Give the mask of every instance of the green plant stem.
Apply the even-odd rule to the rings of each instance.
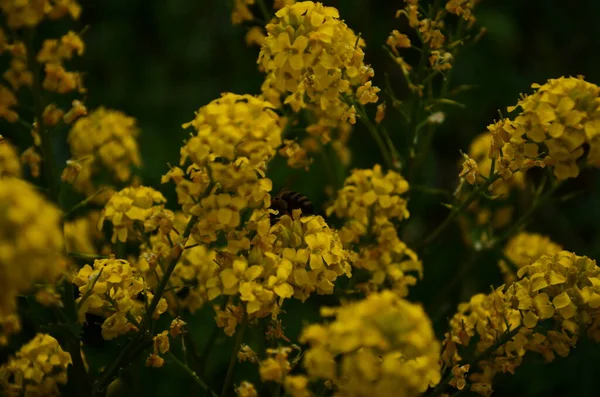
[[[153,298],[148,307],[148,317],[151,318],[156,308],[169,281],[169,279],[175,268],[183,251],[183,247],[187,241],[193,227],[198,220],[198,216],[193,216],[188,223],[182,237],[183,245],[178,245],[173,249],[171,259],[163,277],[160,282],[153,297]],[[147,326],[149,324],[143,324]]]
[[[265,23],[269,23],[272,17],[272,14],[269,12],[267,7],[263,0],[256,0],[257,3],[262,15],[265,22]]]
[[[86,206],[95,198],[100,194],[105,191],[105,188],[102,188],[97,191],[88,197],[73,206],[70,210],[66,212],[64,216],[65,218],[69,218],[73,213]]]
[[[237,362],[237,355],[243,340],[243,338],[248,321],[248,316],[246,310],[244,306],[244,312],[242,322],[239,330],[236,336],[227,371],[225,379],[222,390],[220,396],[223,397],[227,396],[227,393],[231,383],[236,362]]]
[[[205,391],[210,393],[212,397],[217,397],[217,395],[214,391],[210,389],[206,383],[191,369],[183,362],[176,357],[170,350],[167,354],[170,359],[181,369],[191,377],[195,382],[198,385]]]
[[[460,206],[453,208],[450,213],[442,223],[426,238],[423,241],[418,248],[422,248],[426,246],[432,242],[451,224],[453,220],[463,212],[479,194],[490,186],[493,182],[499,178],[499,175],[496,174],[477,187],[476,189],[472,191],[460,205]]]
[[[464,363],[461,363],[462,366],[467,365],[472,366],[476,363],[483,360],[487,359],[490,355],[500,347],[509,341],[518,333],[522,326],[520,325],[514,329],[504,333],[498,340],[484,351],[478,355],[469,360]],[[444,391],[449,382],[453,379],[453,375],[450,368],[447,373],[437,386],[436,386],[432,392],[427,394],[427,397],[437,397],[441,395]]]
[[[381,137],[377,128],[370,120],[363,106],[357,103],[356,102],[355,107],[359,115],[359,118],[362,123],[367,129],[377,144],[382,155],[385,164],[388,168],[393,169],[397,168],[394,164],[388,148],[385,143]]]
[[[43,162],[42,166],[44,178],[52,200],[58,203],[58,191],[54,175],[54,160],[52,150],[51,136],[48,130],[43,127],[43,115],[44,107],[42,95],[42,85],[40,79],[40,68],[34,57],[36,53],[34,46],[34,40],[35,30],[32,28],[27,31],[27,65],[32,74],[32,92],[34,107],[34,116],[36,121],[35,125],[37,133],[41,140],[41,149]]]

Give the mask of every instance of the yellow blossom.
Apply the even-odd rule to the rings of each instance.
[[[303,363],[310,377],[332,380],[337,394],[357,396],[419,396],[429,387],[438,383],[440,379],[440,344],[436,339],[430,321],[421,307],[403,300],[390,291],[370,295],[364,300],[331,309],[322,309],[322,316],[335,316],[334,320],[324,325],[311,325],[304,328],[300,340],[311,345],[304,355]]]
[[[16,148],[11,144],[7,141],[0,135],[0,178],[13,177],[20,178],[22,174],[21,167],[18,154]]]
[[[178,317],[171,322],[169,334],[174,338],[178,336],[184,332],[184,327],[186,327],[187,323],[180,318]]]
[[[72,363],[70,354],[62,349],[57,340],[47,334],[39,333],[30,341],[21,347],[14,357],[10,358],[8,362],[0,367],[0,391],[3,395],[12,396],[24,395],[29,396],[60,396],[59,386],[67,383],[67,367]]]
[[[139,187],[128,187],[113,195],[109,200],[101,214],[98,225],[100,230],[103,226],[105,219],[112,223],[113,231],[111,242],[115,243],[118,240],[122,242],[127,241],[128,233],[135,233],[134,226],[137,221],[143,230],[146,222],[151,222],[153,217],[158,213],[163,211],[163,206],[166,200],[160,192],[148,187],[141,186]]]
[[[15,96],[12,91],[3,85],[0,84],[0,117],[6,120],[11,123],[14,123],[19,117],[17,113],[11,108],[17,105],[17,100]]]
[[[519,269],[532,263],[544,255],[551,255],[561,251],[562,247],[549,239],[551,238],[535,233],[521,232],[510,239],[506,244],[504,248],[504,254],[511,264],[501,259],[498,264],[504,276],[505,282],[507,285],[516,280],[516,273]],[[516,265],[516,269],[511,268]]]
[[[98,108],[85,117],[81,117],[74,123],[69,133],[68,138],[72,159],[80,162],[82,169],[74,184],[75,189],[90,195],[97,191],[97,183],[92,179],[104,170],[108,170],[116,182],[127,182],[131,177],[131,167],[141,165],[139,148],[136,139],[138,132],[133,118],[127,116],[120,112],[103,108]]]
[[[468,183],[472,185],[476,183],[477,176],[479,176],[479,172],[477,163],[471,158],[467,154],[463,154],[464,161],[462,166],[463,168],[461,172],[459,173],[459,177],[466,179]]]
[[[65,264],[61,258],[61,254],[63,246],[63,234],[60,227],[61,212],[40,194],[35,187],[19,179],[11,178],[1,178],[0,183],[0,201],[2,208],[0,212],[0,266],[0,316],[4,316],[13,312],[16,294],[27,291],[36,281],[54,282],[64,269]]]
[[[238,385],[235,389],[236,395],[239,397],[258,397],[258,394],[254,385],[246,381],[242,381],[239,386]]]

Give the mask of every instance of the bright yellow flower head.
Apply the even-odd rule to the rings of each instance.
[[[21,180],[12,178],[2,178],[0,182],[0,316],[9,315],[12,311],[16,295],[29,289],[34,282],[44,280],[52,283],[61,273],[64,269],[64,262],[61,255],[63,246],[63,235],[60,225],[61,213],[54,205],[50,203],[31,185]]]
[[[267,37],[263,43],[258,62],[267,74],[266,81],[272,81],[274,88],[296,112],[306,107],[313,107],[334,115],[342,115],[349,106],[339,98],[342,94],[354,96],[363,104],[377,100],[377,87],[370,87],[370,79],[373,75],[373,70],[364,64],[363,41],[340,19],[337,9],[310,1],[303,1],[284,7],[275,14],[275,18],[267,25]]]
[[[576,178],[579,173],[579,166],[577,162],[585,153],[584,144],[590,145],[587,161],[591,166],[600,166],[600,87],[587,82],[580,77],[562,77],[557,79],[551,79],[544,85],[535,84],[531,85],[536,91],[531,95],[524,96],[510,111],[520,108],[520,112],[512,122],[505,122],[492,128],[496,148],[503,148],[503,155],[499,160],[502,169],[508,169],[508,177],[512,171],[538,165],[552,167],[555,175],[558,179]]]
[[[525,266],[529,265],[544,255],[550,255],[555,254],[561,251],[562,247],[549,239],[551,238],[535,233],[521,232],[509,240],[506,244],[504,250],[504,255],[513,263],[509,264],[502,260],[499,261],[499,266],[504,276],[506,285],[516,280],[516,271]],[[510,267],[512,264],[517,265],[517,270]]]
[[[113,228],[112,242],[114,243],[118,240],[122,242],[126,242],[129,233],[138,233],[154,226],[154,219],[159,216],[164,212],[164,203],[167,201],[161,193],[149,187],[139,186],[141,187],[128,187],[112,195],[101,214],[98,225],[100,229],[106,220],[111,221]],[[136,221],[139,227],[136,231],[135,229]]]
[[[8,25],[12,28],[33,27],[37,25],[46,17],[53,20],[61,18],[68,13],[74,19],[78,19],[81,9],[76,0],[25,0],[21,1],[9,0],[2,0],[0,3],[0,8],[7,17],[8,21]]]
[[[85,314],[90,313],[101,316],[107,317],[102,326],[102,334],[105,339],[109,340],[133,330],[137,330],[144,316],[144,299],[152,300],[153,295],[147,288],[146,283],[139,270],[125,260],[113,259],[104,259],[94,261],[93,267],[86,265],[80,269],[73,281],[79,289],[81,295],[76,301],[80,308],[78,313],[80,322],[85,321]],[[165,298],[161,298],[156,310],[152,315],[155,318],[166,311],[167,305]]]
[[[67,383],[67,368],[72,361],[69,353],[62,350],[57,340],[47,334],[38,334],[17,352],[15,357],[10,358],[8,362],[0,367],[0,391],[2,395],[11,396],[60,396],[59,386]]]
[[[72,158],[81,164],[82,168],[74,182],[75,189],[90,195],[95,192],[95,185],[93,178],[97,176],[103,171],[108,171],[115,182],[126,182],[130,179],[132,166],[137,166],[141,164],[139,148],[136,139],[138,131],[135,125],[135,120],[118,111],[110,110],[103,108],[98,108],[86,116],[78,119],[73,125],[69,133],[68,138]]]
[[[491,392],[491,383],[496,373],[512,373],[521,363],[524,355],[529,351],[538,352],[548,361],[552,361],[556,354],[565,357],[577,341],[580,334],[587,330],[592,339],[600,340],[598,309],[600,305],[600,269],[593,260],[564,251],[549,255],[543,255],[533,262],[520,268],[517,274],[520,279],[507,286],[501,286],[487,295],[478,294],[471,298],[470,302],[459,305],[458,312],[450,321],[450,331],[445,335],[443,361],[450,367],[460,364],[462,359],[457,346],[467,347],[475,336],[475,356],[486,351],[503,339],[505,343],[498,346],[485,360],[476,364],[480,372],[471,373],[469,379],[473,384],[473,390],[485,395]],[[539,333],[537,327],[539,322],[548,320],[555,325],[545,333]],[[505,336],[510,331],[513,337]]]
[[[22,174],[21,167],[18,154],[16,148],[5,140],[0,135],[0,178],[7,177],[15,177],[20,178]]]
[[[421,307],[400,298],[390,290],[370,295],[364,300],[333,309],[322,309],[322,315],[327,316],[335,315],[335,320],[325,325],[310,325],[303,330],[300,340],[310,345],[304,356],[303,363],[310,377],[333,381],[338,395],[353,396],[418,396],[430,386],[437,384],[440,379],[440,343],[436,340],[431,322]]]

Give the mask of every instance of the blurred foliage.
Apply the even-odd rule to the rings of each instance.
[[[245,46],[245,26],[231,26],[229,0],[141,0],[119,1],[81,0],[84,11],[78,29],[88,26],[84,34],[87,50],[79,68],[86,71],[85,83],[89,90],[88,108],[103,106],[121,110],[136,118],[142,131],[141,143],[144,165],[139,171],[145,185],[160,186],[160,176],[179,159],[179,149],[187,134],[180,125],[192,119],[196,110],[224,92],[258,94],[262,78],[255,63],[259,48]],[[466,150],[472,138],[481,132],[523,93],[531,92],[530,84],[565,75],[584,75],[589,82],[600,83],[600,59],[597,18],[600,13],[600,2],[593,0],[556,1],[483,0],[476,11],[479,24],[488,30],[481,40],[460,53],[453,70],[454,83],[473,86],[459,98],[466,108],[452,108],[436,135],[423,173],[417,181],[419,185],[455,189],[457,184],[459,150]],[[440,338],[457,303],[502,282],[494,259],[488,254],[472,254],[464,246],[458,228],[454,227],[421,255],[425,269],[425,277],[412,292],[410,300],[422,302],[434,321]],[[573,199],[544,205],[529,223],[528,230],[544,233],[567,249],[600,260],[600,236],[597,225],[600,220],[600,177],[597,170],[588,170],[575,180],[569,180],[558,192],[579,192]],[[495,396],[597,396],[594,374],[600,363],[600,346],[582,340],[568,358],[545,365],[539,357],[530,356],[514,376],[504,376],[495,383]],[[337,7],[346,23],[365,38],[367,59],[376,71],[375,84],[384,87],[387,73],[401,98],[405,89],[399,69],[381,48],[389,33],[400,25],[393,15],[403,1],[373,0],[328,0],[325,4]],[[212,308],[207,307],[190,321],[195,350],[210,352],[200,358],[197,369],[215,390],[219,390],[233,343],[211,320]],[[200,391],[189,378],[174,366],[168,364],[162,370],[144,369],[138,365],[124,371],[121,384],[115,386],[115,395],[199,395]],[[276,191],[283,187],[303,192],[321,209],[326,202],[325,185],[340,183],[317,157],[311,171],[289,170],[281,159],[275,159],[270,168]],[[409,203],[411,219],[402,225],[402,238],[413,247],[443,220],[449,210],[440,204],[441,197],[414,192]],[[318,321],[318,305],[335,304],[335,298],[319,296],[301,304],[294,300],[287,301],[287,313],[282,316],[287,336],[293,341],[304,322]],[[357,125],[352,137],[353,167],[370,167],[379,160],[377,148],[361,125]],[[119,341],[86,348],[87,359],[104,362],[119,349]],[[243,363],[236,368],[235,381],[257,379],[257,370],[252,364]],[[2,133],[25,147],[29,137],[2,122]],[[399,148],[407,138],[399,123],[397,128],[390,131]],[[160,187],[172,203],[176,202],[171,185]],[[260,338],[250,332],[250,344],[259,342]]]

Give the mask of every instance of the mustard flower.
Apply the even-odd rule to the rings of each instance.
[[[77,252],[87,254],[97,254],[96,243],[103,240],[103,236],[97,229],[98,220],[100,216],[100,212],[96,211],[92,211],[85,216],[77,218],[71,221],[65,222],[64,227],[65,246],[68,252]]]
[[[339,191],[334,204],[327,209],[328,216],[334,212],[337,217],[349,219],[340,232],[344,243],[357,242],[359,238],[368,232],[368,228],[376,224],[381,225],[392,220],[400,221],[410,216],[407,207],[407,200],[401,196],[408,191],[409,185],[401,175],[393,171],[383,172],[380,165],[375,165],[373,169],[353,170],[351,174],[344,182],[344,187]]]
[[[0,315],[0,347],[6,346],[9,341],[9,337],[14,334],[17,334],[21,329],[21,323],[19,318],[17,314],[10,314],[6,315]]]
[[[20,178],[22,174],[21,167],[18,154],[16,148],[7,141],[0,135],[0,178],[9,177],[15,177]]]
[[[487,396],[492,392],[491,382],[496,373],[514,372],[528,351],[538,352],[548,361],[552,361],[556,354],[565,357],[576,343],[580,334],[586,331],[594,339],[600,338],[596,332],[597,310],[600,305],[599,287],[600,283],[600,269],[593,260],[564,251],[548,255],[543,255],[531,263],[521,267],[517,273],[519,279],[507,286],[502,286],[487,294],[478,294],[471,298],[470,302],[459,305],[458,312],[450,321],[450,330],[445,336],[443,358],[444,363],[451,368],[463,361],[464,347],[468,346],[475,337],[475,346],[470,357],[476,357],[484,352],[490,353],[485,357],[481,357],[475,368],[479,370],[468,377],[472,390]],[[543,334],[537,331],[538,322],[548,320],[553,326]],[[496,347],[493,351],[489,350],[492,346]]]
[[[301,147],[296,141],[292,140],[284,140],[283,145],[278,152],[281,156],[287,159],[287,165],[292,168],[303,168],[307,170],[312,162],[312,158],[310,158],[305,148]]]
[[[321,110],[328,114],[327,118],[339,121],[339,116],[350,107],[340,98],[341,94],[362,97],[361,103],[376,101],[378,88],[371,87],[369,79],[373,76],[373,70],[364,63],[363,41],[341,20],[337,9],[310,1],[303,1],[284,7],[275,14],[275,18],[267,25],[267,36],[262,46],[258,62],[267,75],[266,79],[272,82],[271,88],[276,90],[292,108],[296,112],[307,107]],[[358,87],[369,95],[357,95]]]
[[[180,318],[178,317],[171,321],[171,323],[169,332],[171,336],[171,337],[175,338],[184,332],[184,329],[187,325],[187,323]]]
[[[59,385],[67,384],[67,368],[72,361],[69,353],[62,350],[57,340],[47,334],[40,333],[27,343],[17,352],[15,357],[11,357],[8,362],[0,367],[0,390],[2,394],[10,397],[23,396],[60,396]]]
[[[254,385],[246,381],[242,381],[239,386],[238,385],[235,389],[236,395],[239,397],[258,397],[258,394]]]
[[[463,153],[464,160],[462,164],[462,169],[458,177],[466,179],[468,183],[472,185],[476,183],[477,178],[480,174],[477,163],[471,158],[466,154]]]
[[[53,282],[63,272],[65,264],[61,254],[63,246],[63,235],[60,225],[61,214],[58,208],[49,202],[31,185],[21,180],[13,178],[1,178],[0,183],[0,201],[3,209],[0,213],[0,272],[0,317],[12,313],[17,294],[26,291],[37,281]],[[28,264],[23,266],[18,264]]]
[[[524,96],[515,106],[508,108],[510,112],[520,108],[520,113],[512,120],[503,120],[490,128],[494,136],[495,156],[498,149],[502,149],[502,155],[498,160],[505,173],[502,177],[510,177],[513,171],[534,166],[550,166],[559,180],[576,177],[579,173],[578,160],[585,154],[584,143],[590,147],[586,162],[597,167],[600,163],[600,111],[600,88],[578,77],[562,77],[557,79],[549,79],[545,85],[533,84],[534,94]]]
[[[506,244],[503,251],[505,256],[512,263],[507,263],[503,260],[499,261],[498,265],[504,276],[505,283],[508,284],[516,280],[516,272],[521,268],[534,262],[544,255],[550,255],[555,254],[561,251],[562,247],[554,242],[548,237],[535,233],[521,232],[510,239]],[[513,270],[512,266],[518,267]]]
[[[170,331],[163,331],[153,337],[153,353],[151,353],[147,359],[146,364],[148,366],[157,368],[162,366],[164,364],[164,360],[160,355],[164,354],[169,351],[170,345],[168,336]]]
[[[143,318],[145,305],[144,298],[151,302],[153,295],[147,288],[146,282],[138,270],[125,260],[113,259],[94,260],[93,267],[88,265],[81,268],[74,278],[73,282],[79,289],[81,295],[76,301],[79,307],[79,322],[85,321],[85,314],[90,313],[107,318],[102,325],[102,336],[108,340],[137,329]],[[167,301],[162,297],[152,317],[156,318],[167,310]]]
[[[29,0],[16,2],[12,0],[2,0],[0,3],[0,8],[7,17],[7,22],[10,28],[32,27],[37,26],[46,16],[50,19],[59,19],[68,13],[74,20],[80,16],[81,8],[76,0],[60,0],[56,1],[44,0]]]
[[[96,184],[93,178],[99,175],[104,170],[108,171],[116,182],[127,182],[131,176],[131,167],[141,165],[139,148],[136,139],[138,132],[133,118],[127,116],[120,112],[103,108],[98,108],[86,116],[78,119],[73,125],[68,135],[68,141],[70,148],[72,159],[77,161],[83,166],[73,185],[77,190],[89,195],[96,192]]]
[[[128,233],[135,233],[135,222],[139,222],[145,231],[147,223],[152,225],[153,218],[159,213],[163,212],[163,206],[166,200],[161,193],[149,187],[139,186],[141,187],[128,187],[113,195],[109,200],[101,214],[98,225],[99,229],[101,229],[106,219],[112,224],[113,232],[111,241],[114,243],[118,240],[122,242],[127,241]]]
[[[235,24],[240,24],[246,21],[250,21],[254,20],[254,16],[251,10],[250,11],[250,6],[255,5],[255,0],[234,0],[233,4],[233,8],[231,18],[232,24],[237,25]]]
[[[17,105],[17,100],[13,92],[5,86],[0,84],[0,117],[6,120],[11,123],[13,123],[17,121],[19,117],[17,113],[11,108]]]
[[[280,347],[275,349],[271,348],[267,349],[267,358],[260,363],[259,372],[262,382],[271,381],[278,383],[282,383],[285,377],[291,371],[291,365],[288,358],[292,350],[290,347]]]
[[[303,330],[300,338],[301,342],[310,344],[309,349],[304,353],[303,364],[311,378],[319,378],[332,381],[335,388],[336,394],[350,396],[418,396],[429,387],[438,383],[440,379],[440,343],[436,340],[430,320],[420,306],[407,302],[389,290],[367,296],[364,300],[339,307],[322,309],[322,316],[336,316],[333,321],[324,325],[310,325]]]

